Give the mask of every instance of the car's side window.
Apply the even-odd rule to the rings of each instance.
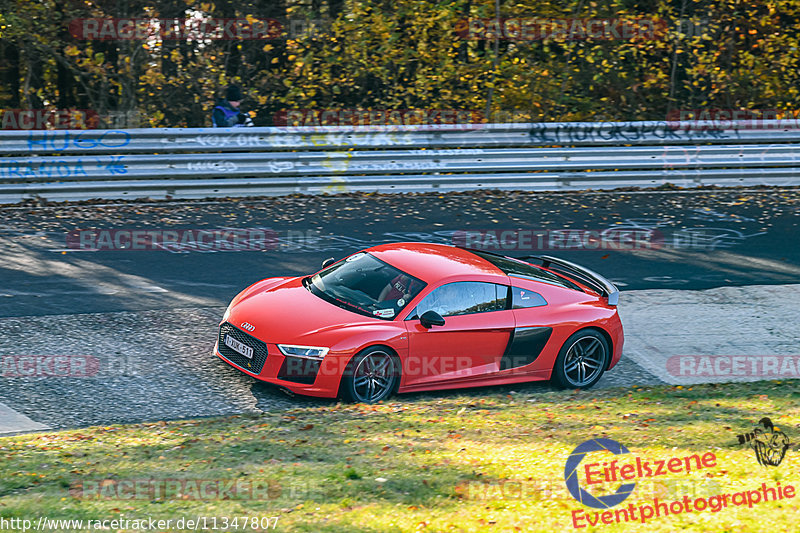
[[[547,301],[538,293],[531,290],[512,286],[511,288],[512,296],[512,309],[518,309],[536,307],[547,305]]]
[[[494,311],[506,309],[508,288],[507,286],[492,283],[478,282],[454,282],[437,288],[424,298],[417,307],[416,313],[412,313],[409,318],[420,316],[427,311],[433,310],[443,317]]]

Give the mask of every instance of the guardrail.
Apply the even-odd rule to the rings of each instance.
[[[479,188],[534,190],[608,189],[623,187],[654,187],[668,183],[683,187],[710,185],[800,185],[800,128],[782,127],[780,121],[764,121],[754,130],[751,122],[730,122],[724,129],[714,123],[692,122],[567,123],[257,128],[0,131],[0,203],[15,203],[34,196],[52,200],[81,200],[95,198],[189,198],[347,192],[353,191],[404,192],[463,190]]]

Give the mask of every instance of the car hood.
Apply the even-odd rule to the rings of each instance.
[[[380,325],[385,324],[387,321],[358,314],[339,307],[313,294],[302,285],[302,277],[278,280],[266,280],[253,286],[232,306],[228,322],[241,329],[248,330],[242,327],[242,323],[247,323],[256,328],[249,330],[250,334],[268,343],[313,343],[312,336],[319,341],[320,334],[345,328]]]

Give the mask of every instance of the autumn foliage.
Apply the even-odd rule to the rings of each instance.
[[[209,126],[212,103],[230,82],[242,84],[247,96],[242,108],[254,111],[256,125],[273,125],[275,114],[293,109],[468,110],[489,121],[618,120],[662,119],[680,109],[796,109],[800,72],[798,19],[800,0],[668,0],[591,2],[542,0],[501,1],[497,13],[494,0],[324,0],[255,2],[173,0],[146,2],[139,0],[20,0],[0,6],[0,109],[90,109],[101,117],[136,118],[140,127]],[[268,20],[262,34],[236,34],[234,25],[223,38],[181,37],[111,38],[100,30],[81,35],[81,19],[243,20],[252,25]],[[659,31],[653,36],[642,35],[593,37],[580,34],[590,21],[652,20]],[[505,25],[511,23],[566,24],[566,34],[546,33],[533,38],[515,38]]]

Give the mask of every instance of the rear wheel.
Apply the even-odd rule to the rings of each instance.
[[[343,377],[340,391],[343,398],[350,401],[361,403],[375,403],[388,397],[395,391],[400,375],[399,361],[391,351],[382,347],[373,347],[364,350],[358,354],[351,360]]]
[[[553,375],[557,384],[563,388],[579,388],[586,389],[597,383],[604,372],[609,360],[610,352],[608,343],[601,333],[590,329],[586,329],[577,332],[568,338],[562,347],[556,360]]]

